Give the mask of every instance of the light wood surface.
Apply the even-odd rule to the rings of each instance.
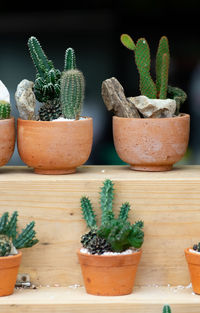
[[[163,304],[169,304],[172,310],[172,313],[199,313],[200,303],[200,296],[193,294],[191,288],[187,288],[181,289],[182,286],[174,287],[137,287],[131,295],[116,297],[103,297],[90,295],[86,293],[84,288],[71,286],[72,287],[61,287],[39,288],[35,290],[16,290],[12,296],[4,297],[0,298],[0,313],[20,313],[24,312],[29,313],[109,313],[131,313],[135,312],[140,313],[162,313]]]
[[[175,167],[171,172],[155,173],[148,173],[132,171],[126,166],[85,166],[78,169],[77,174],[53,176],[34,174],[32,170],[25,167],[5,167],[0,169],[0,213],[7,211],[12,212],[17,209],[19,213],[19,224],[20,228],[32,220],[36,221],[37,236],[41,243],[29,249],[24,249],[22,265],[20,269],[21,273],[30,273],[32,282],[40,286],[53,285],[66,286],[74,284],[82,284],[82,278],[76,254],[76,250],[80,247],[80,237],[87,229],[81,216],[80,199],[83,194],[89,196],[99,215],[99,191],[104,179],[109,178],[115,182],[115,195],[114,208],[117,213],[121,204],[126,201],[130,201],[131,207],[130,218],[132,222],[138,219],[144,219],[145,241],[143,247],[143,253],[136,277],[136,286],[153,284],[166,285],[189,285],[189,276],[184,254],[185,248],[200,240],[200,166],[189,166]]]

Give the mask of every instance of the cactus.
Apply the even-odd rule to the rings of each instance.
[[[198,251],[196,252],[200,252],[200,241],[198,244],[194,244],[193,246],[193,250]]]
[[[184,91],[179,88],[173,87],[168,86],[168,77],[170,61],[170,56],[168,39],[166,36],[162,36],[159,43],[156,55],[156,83],[152,80],[150,72],[150,50],[147,42],[145,38],[141,38],[137,41],[136,45],[131,37],[127,34],[122,34],[120,38],[122,44],[127,48],[135,53],[135,60],[140,77],[140,90],[141,94],[150,98],[155,99],[153,98],[165,99],[170,95],[176,101],[177,107],[176,114],[179,114],[180,105],[186,100],[187,96]]]
[[[73,48],[68,48],[65,53],[65,57],[64,70],[65,71],[73,69],[76,69],[76,60],[75,53]]]
[[[54,68],[53,62],[50,59],[49,61],[41,46],[37,38],[33,36],[29,38],[28,43],[29,51],[37,72],[36,74],[36,78],[34,86],[34,90],[36,98],[39,101],[45,103],[50,100],[54,100],[55,98],[59,98],[60,92],[60,78],[61,74],[59,70]]]
[[[0,257],[4,256],[8,256],[10,254],[11,248],[11,243],[9,239],[6,235],[0,235]]]
[[[8,119],[10,116],[11,108],[10,103],[7,102],[3,100],[0,100],[0,120],[4,119]]]
[[[114,184],[110,179],[105,180],[101,189],[100,195],[101,217],[101,224],[98,226],[96,222],[96,217],[89,198],[83,197],[81,199],[81,205],[83,216],[85,220],[87,225],[91,230],[88,234],[84,235],[87,237],[82,237],[82,241],[87,242],[86,246],[88,247],[92,247],[93,251],[99,250],[99,246],[100,240],[96,237],[94,241],[94,235],[104,239],[102,242],[104,249],[111,248],[110,252],[111,251],[121,252],[131,247],[138,248],[142,246],[144,238],[143,225],[143,221],[138,221],[132,224],[128,221],[128,214],[130,210],[130,204],[127,202],[123,203],[121,207],[117,218],[115,218],[113,210],[114,188],[113,189]],[[95,242],[98,246],[98,250],[95,250]],[[91,240],[92,242],[91,246],[90,246]]]
[[[62,115],[62,112],[59,101],[58,102],[56,98],[54,101],[47,102],[47,103],[40,108],[38,114],[39,112],[39,117],[41,121],[51,121],[58,118]]]
[[[171,313],[171,309],[169,305],[164,305],[163,309],[163,313]]]
[[[1,257],[4,250],[5,253],[5,247],[7,247],[6,254],[7,255],[9,254],[12,247],[12,245],[17,249],[32,247],[34,245],[39,241],[35,237],[36,233],[34,229],[35,223],[34,221],[30,222],[18,235],[17,228],[17,220],[18,214],[15,210],[9,220],[9,213],[5,212],[2,216],[0,220],[0,238],[2,241],[0,240],[0,253]],[[8,245],[9,247],[8,240],[10,243],[10,249],[8,252]]]
[[[61,101],[62,112],[65,118],[72,119],[79,119],[81,113],[84,96],[84,90],[85,86],[84,79],[82,72],[76,69],[72,69],[65,71],[62,74],[61,78],[61,82],[60,103]]]

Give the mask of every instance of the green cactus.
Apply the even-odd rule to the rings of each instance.
[[[168,86],[168,90],[167,91],[169,96],[176,101],[176,112],[175,112],[177,116],[179,114],[181,105],[184,103],[187,98],[187,94],[181,89],[177,87]]]
[[[76,69],[71,69],[66,71],[65,70],[62,74],[61,79],[61,86],[60,99],[62,110],[63,115],[65,118],[72,119],[79,119],[81,113],[83,101],[84,99],[84,90],[85,86],[84,79],[82,72]]]
[[[64,70],[65,71],[72,69],[76,69],[76,60],[75,53],[73,48],[68,48],[65,53],[65,57]]]
[[[10,117],[11,108],[10,103],[7,102],[3,100],[0,100],[0,120],[5,119],[11,118]]]
[[[168,73],[170,56],[168,39],[166,36],[162,36],[159,42],[159,43],[156,56],[156,82],[157,94],[161,99],[165,99],[167,95],[168,77]],[[162,88],[162,93],[161,91]]]
[[[163,313],[171,313],[171,309],[169,305],[164,305],[163,309]]]
[[[33,36],[29,38],[28,43],[29,51],[37,72],[36,74],[36,78],[34,86],[34,92],[37,100],[43,103],[45,103],[48,101],[56,99],[54,98],[59,98],[60,92],[60,78],[61,74],[59,70],[54,68],[53,62],[50,59],[49,61],[41,46],[37,38]]]
[[[33,221],[28,224],[21,232],[22,233],[18,234],[17,229],[17,220],[18,214],[15,210],[9,220],[9,213],[5,212],[0,219],[0,236],[6,236],[4,237],[0,237],[1,238],[7,238],[16,249],[26,248],[31,247],[37,243],[38,239],[35,238],[36,234],[35,229],[34,231],[35,222]],[[3,247],[3,240],[2,242],[2,247]],[[0,249],[1,250],[5,248],[1,248]]]
[[[88,227],[92,230],[86,238],[87,242],[87,248],[90,244],[90,240],[93,240],[93,232],[99,237],[105,239],[104,243],[104,247],[108,247],[107,244],[111,247],[111,251],[121,252],[131,247],[138,248],[142,246],[144,238],[143,225],[143,221],[138,221],[132,225],[128,220],[128,214],[130,210],[130,204],[127,202],[123,203],[121,207],[117,218],[115,218],[113,210],[114,189],[113,187],[114,185],[112,181],[108,179],[106,179],[103,184],[100,194],[101,218],[101,224],[97,227],[96,218],[90,200],[84,196],[81,199],[81,206],[83,215]],[[101,242],[97,239],[94,239],[92,246],[94,250],[94,242]]]
[[[122,34],[120,38],[121,42],[124,46],[130,50],[134,51],[135,55],[135,61],[140,77],[140,90],[141,94],[153,99],[155,98],[166,99],[169,95],[176,101],[177,107],[176,114],[179,114],[180,105],[186,100],[187,96],[184,91],[179,88],[173,87],[168,86],[168,77],[170,61],[170,55],[168,39],[166,36],[162,36],[159,43],[156,55],[156,83],[152,80],[150,72],[150,50],[147,42],[145,38],[139,38],[136,45],[131,37],[127,34]]]
[[[11,248],[11,243],[9,238],[7,237],[9,236],[4,235],[0,235],[0,257],[4,256],[8,256],[10,254]]]

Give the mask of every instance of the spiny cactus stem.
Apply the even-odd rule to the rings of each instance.
[[[65,59],[64,68],[65,72],[67,70],[76,69],[76,62],[75,53],[73,48],[68,48],[65,53]]]

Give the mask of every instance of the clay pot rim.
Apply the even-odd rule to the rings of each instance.
[[[200,257],[200,253],[198,254],[194,252],[188,251],[191,249],[193,249],[193,247],[189,247],[189,248],[184,249],[185,254],[190,255],[196,255],[194,256]]]
[[[22,252],[21,251],[17,251],[19,252],[15,255],[1,256],[0,255],[0,260],[6,260],[15,259],[16,257],[16,259],[22,256]]]
[[[89,120],[92,120],[92,117],[85,116],[81,116],[85,119],[74,120],[70,121],[72,120],[58,121],[60,122],[56,121],[43,121],[29,120],[25,120],[21,118],[16,119],[21,123],[28,124],[35,124],[39,125],[40,124],[45,125],[49,125],[50,122],[52,126],[53,125],[62,125],[59,123],[76,123],[85,122]]]
[[[80,249],[77,250],[77,254],[88,257],[95,258],[114,258],[129,257],[134,255],[138,255],[142,253],[142,248],[141,248],[139,249],[137,250],[139,251],[135,251],[131,254],[126,254],[110,255],[103,255],[91,254],[83,253],[79,250],[82,250]]]
[[[14,116],[9,117],[11,118],[6,119],[2,119],[1,118],[0,123],[8,122],[6,121],[14,120]]]
[[[158,120],[168,121],[171,120],[176,120],[182,118],[186,118],[186,119],[190,118],[190,114],[185,113],[181,113],[181,115],[172,117],[160,118],[137,118],[131,117],[133,118],[124,117],[120,117],[115,115],[114,114],[113,119],[121,119],[132,120],[145,121],[145,122],[153,120],[153,121]],[[151,123],[150,121],[149,123]]]

